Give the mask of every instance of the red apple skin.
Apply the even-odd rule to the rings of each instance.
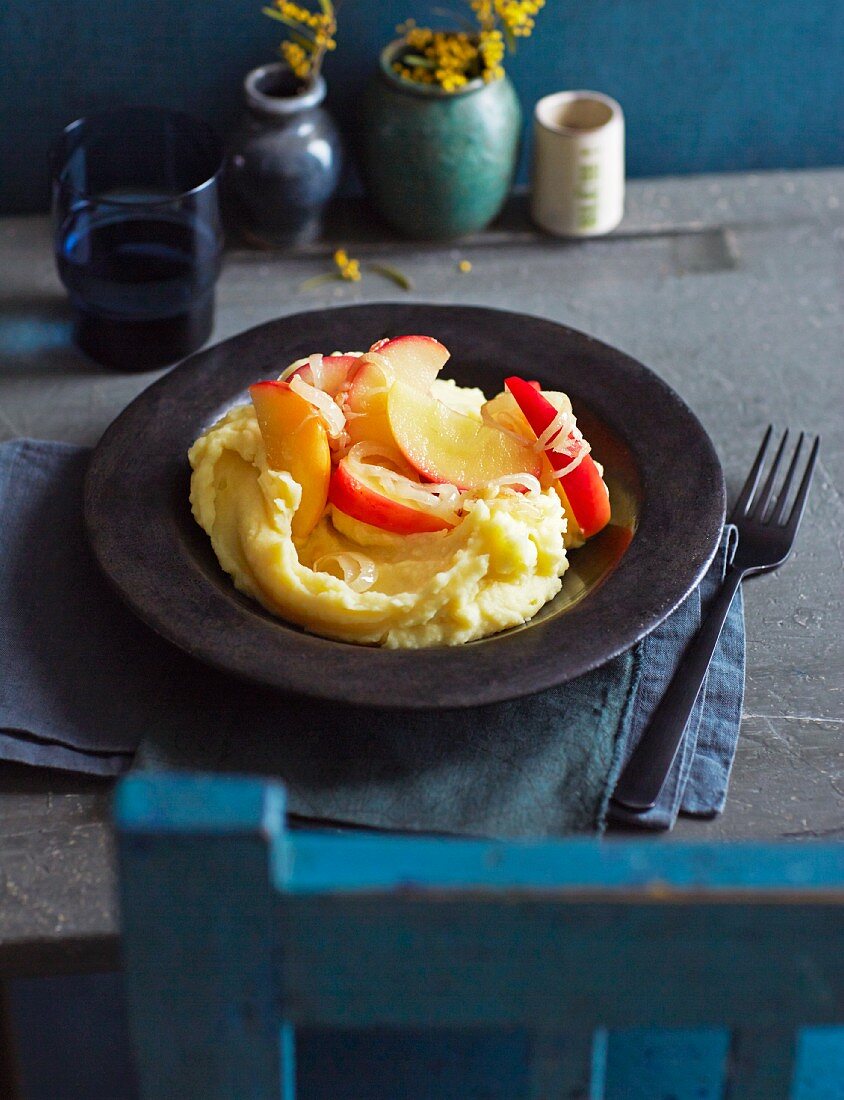
[[[329,487],[328,502],[353,519],[390,532],[402,535],[434,532],[450,529],[451,525],[441,518],[396,501],[374,489],[352,473],[349,469],[347,461],[343,458],[333,472]]]
[[[577,548],[583,545],[586,539],[578,523],[568,498],[560,484],[560,480],[555,477],[553,468],[546,454],[543,458],[543,468],[540,482],[543,488],[553,488],[560,499],[567,522],[565,543],[567,547]]]
[[[577,467],[568,474],[558,480],[569,501],[584,538],[589,539],[608,525],[611,518],[611,511],[608,490],[591,456],[587,454]]]
[[[610,522],[611,512],[608,490],[591,456],[587,454],[574,470],[557,480],[557,484],[567,500],[584,537],[589,538],[604,528]],[[519,405],[525,417],[538,438],[558,414],[555,408],[533,384],[515,376],[505,379],[505,385]],[[547,448],[545,453],[555,470],[567,464],[567,458]]]
[[[429,391],[431,383],[450,357],[448,349],[433,337],[418,335],[404,335],[390,339],[379,341],[370,348],[370,352],[377,352],[395,367],[397,375],[409,384],[416,385],[425,392]],[[422,358],[423,366],[418,366],[417,359]]]
[[[338,394],[343,385],[351,382],[358,370],[361,363],[361,357],[345,355],[341,356],[323,356],[323,368],[327,370],[323,382],[323,391],[334,397]],[[299,376],[307,383],[313,385],[313,377],[309,363],[304,363],[284,380],[288,383],[292,376]]]

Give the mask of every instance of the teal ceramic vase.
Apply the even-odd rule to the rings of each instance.
[[[511,188],[517,160],[521,127],[521,111],[515,91],[507,76],[488,83],[478,78],[455,92],[445,92],[441,87],[414,84],[396,75],[391,64],[404,45],[401,41],[393,43],[382,52],[379,72],[368,89],[364,100],[362,164],[368,192],[379,213],[400,232],[416,239],[440,239],[456,237],[483,229],[498,214]]]

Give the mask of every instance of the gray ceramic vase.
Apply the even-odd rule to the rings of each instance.
[[[319,235],[323,210],[338,185],[342,159],[340,134],[332,118],[321,105],[326,93],[325,81],[320,75],[303,85],[284,63],[280,62],[253,69],[244,80],[246,110],[229,144],[226,175],[226,195],[229,220],[254,242],[270,246],[282,246],[308,242]]]
[[[381,55],[379,72],[367,91],[364,103],[363,169],[369,195],[383,217],[404,234],[419,239],[439,239],[456,237],[482,229],[499,213],[512,185],[518,155],[522,113],[514,88],[507,77],[487,83],[478,78],[455,92],[445,92],[441,87],[415,84],[400,78],[391,67],[404,42],[392,42]]]

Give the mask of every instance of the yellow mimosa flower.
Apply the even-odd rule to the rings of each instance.
[[[392,70],[406,80],[426,85],[437,84],[447,92],[457,91],[471,81],[480,77],[487,83],[504,77],[503,60],[506,48],[515,49],[515,39],[529,36],[535,28],[535,18],[546,0],[470,0],[469,4],[479,28],[476,35],[460,31],[435,31],[428,27],[420,27],[410,18],[396,28],[403,37],[405,48],[392,63]]]
[[[335,10],[332,0],[319,0],[321,11],[313,12],[306,7],[291,0],[273,0],[272,6],[263,8],[264,14],[283,23],[290,28],[290,39],[283,42],[280,47],[281,54],[293,73],[303,81],[311,79],[319,74],[325,53],[336,48],[335,36],[337,27]]]
[[[360,264],[358,260],[350,258],[345,249],[337,249],[334,254],[334,262],[338,269],[341,278],[350,281],[360,281],[361,277]]]

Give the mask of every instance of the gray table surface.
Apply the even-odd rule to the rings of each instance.
[[[500,306],[553,318],[619,346],[657,371],[689,402],[711,434],[735,494],[768,421],[823,433],[821,462],[798,547],[786,567],[746,586],[748,669],[742,733],[726,812],[714,821],[681,820],[667,839],[844,838],[844,592],[844,477],[841,244],[844,237],[844,170],[677,178],[630,183],[626,219],[612,238],[572,244],[534,233],[517,199],[497,229],[453,245],[411,244],[390,239],[352,208],[337,219],[328,241],[295,254],[230,251],[219,286],[215,341],[279,315],[330,305],[396,299]],[[111,966],[116,960],[114,881],[108,816],[110,784],[68,774],[2,764],[0,771],[0,972],[31,972]],[[79,355],[69,343],[68,309],[53,267],[48,223],[42,216],[0,219],[0,440],[26,435],[93,445],[116,414],[158,374],[120,375],[106,372]],[[333,246],[346,243],[361,259],[398,264],[415,284],[408,294],[373,273],[358,284],[330,284],[308,292],[299,284],[329,267]],[[461,258],[472,261],[470,274],[458,270]]]

